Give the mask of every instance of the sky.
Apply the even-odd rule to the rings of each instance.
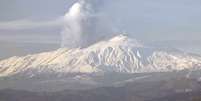
[[[201,42],[201,0],[98,0],[102,3],[95,5],[98,9],[98,12],[103,15],[111,24],[117,32],[126,32],[130,36],[142,41],[161,41],[176,40],[197,42]],[[60,33],[63,27],[59,25],[59,18],[63,16],[68,10],[72,4],[76,2],[76,0],[0,0],[0,40],[25,42],[29,41],[34,42],[38,42],[59,43],[61,38]]]

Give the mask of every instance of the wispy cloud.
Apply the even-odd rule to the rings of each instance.
[[[44,27],[48,27],[61,26],[63,22],[63,18],[62,17],[54,20],[42,21],[37,21],[25,19],[12,21],[2,22],[0,22],[0,29],[7,30],[15,30],[30,29]]]

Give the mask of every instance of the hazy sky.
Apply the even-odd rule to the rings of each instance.
[[[201,0],[104,0],[104,3],[95,6],[99,6],[99,12],[105,15],[107,18],[118,31],[130,33],[128,34],[142,41],[169,40],[201,40]],[[54,20],[64,15],[68,10],[68,8],[77,0],[0,0],[0,40],[15,41],[21,41],[44,42],[60,42],[60,32],[62,27],[55,24]],[[26,28],[14,28],[19,25]],[[29,26],[23,26],[24,23],[29,24]]]

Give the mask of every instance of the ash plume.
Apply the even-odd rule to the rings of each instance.
[[[77,47],[83,48],[88,46],[98,41],[113,35],[111,34],[115,32],[112,29],[112,28],[108,22],[106,17],[104,15],[100,14],[99,13],[99,6],[96,5],[101,4],[102,4],[102,2],[94,0],[80,0],[72,5],[72,6],[66,14],[65,13],[64,20],[64,29],[61,34],[62,34],[62,38],[61,47],[75,48],[79,48]]]

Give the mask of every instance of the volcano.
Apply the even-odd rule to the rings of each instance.
[[[16,56],[2,61],[0,61],[0,74],[1,78],[7,78],[3,80],[11,80],[16,86],[15,81],[19,82],[21,79],[20,85],[24,82],[32,82],[31,87],[34,87],[36,82],[36,85],[42,84],[46,84],[51,85],[52,81],[55,86],[61,84],[69,86],[69,81],[73,86],[76,81],[76,84],[85,84],[98,85],[100,84],[91,79],[94,79],[92,75],[102,75],[102,77],[106,74],[137,74],[144,73],[142,74],[151,73],[178,72],[187,70],[192,72],[200,70],[201,66],[201,57],[197,55],[194,55],[180,51],[175,49],[159,48],[155,47],[147,46],[134,39],[124,35],[118,35],[108,40],[104,40],[90,46],[86,48],[72,48],[70,49],[66,48],[62,48],[55,51],[19,57]],[[15,88],[24,88],[24,86],[20,87]],[[58,88],[58,87],[50,87],[53,88]],[[64,89],[60,86],[59,87],[59,88]],[[58,84],[54,84],[55,83],[60,83]]]
[[[136,40],[123,35],[118,35],[109,40],[101,41],[97,43],[86,48],[81,49],[77,48],[73,49],[62,48],[52,52],[46,52],[38,54],[23,56],[25,57],[12,57],[8,59],[4,60],[0,62],[0,66],[1,76],[6,76],[19,74],[32,75],[37,75],[45,73],[45,74],[52,73],[58,74],[73,73],[96,73],[101,72],[105,73],[109,72],[130,73],[158,72],[164,72],[181,70],[188,69],[196,69],[200,68],[201,64],[201,57],[176,50],[172,49],[167,49],[145,46]]]

